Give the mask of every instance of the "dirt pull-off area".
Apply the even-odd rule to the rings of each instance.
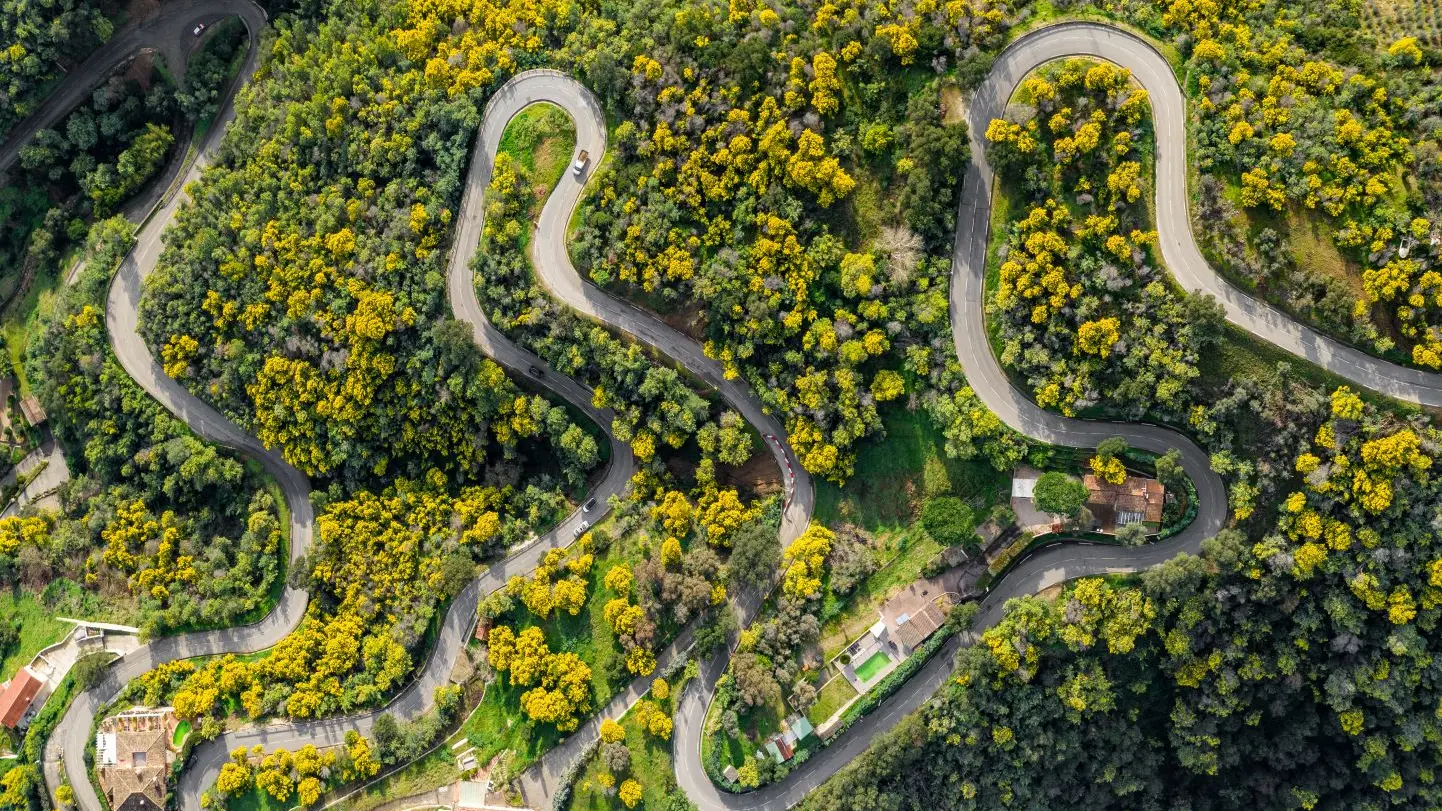
[[[944,124],[951,124],[964,122],[966,118],[966,102],[960,87],[953,85],[946,85],[941,88],[941,105]]]

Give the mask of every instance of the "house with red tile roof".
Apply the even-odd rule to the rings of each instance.
[[[1086,506],[1103,532],[1115,532],[1116,528],[1132,523],[1143,523],[1153,532],[1159,528],[1162,518],[1165,501],[1165,488],[1158,480],[1130,475],[1120,484],[1112,484],[1099,479],[1088,473],[1082,479],[1090,494]]]
[[[31,715],[31,708],[44,685],[44,681],[36,676],[28,666],[20,668],[15,676],[0,689],[0,724],[11,729],[16,729],[28,723]]]

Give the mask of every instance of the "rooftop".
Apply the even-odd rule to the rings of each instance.
[[[31,395],[21,399],[20,404],[21,411],[28,424],[32,426],[37,426],[46,421],[47,417],[46,413],[35,396]]]
[[[1089,491],[1088,508],[1102,525],[1123,524],[1138,520],[1148,523],[1160,523],[1165,499],[1165,488],[1158,480],[1130,475],[1120,484],[1110,484],[1088,473],[1082,479]]]
[[[903,615],[897,619],[897,638],[908,649],[915,649],[941,626],[945,617],[936,603],[927,603],[924,607],[914,614]]]
[[[172,755],[169,747],[174,729],[175,717],[171,707],[157,708],[137,708],[103,719],[96,736],[97,768],[98,781],[112,808],[118,811],[159,811],[164,808],[168,789],[168,777]]]
[[[43,682],[32,673],[28,667],[22,667],[6,685],[0,695],[0,724],[13,729],[18,726],[43,686]]]
[[[455,799],[455,809],[482,809],[488,807],[487,798],[488,790],[488,784],[483,782],[464,780],[457,784]]]

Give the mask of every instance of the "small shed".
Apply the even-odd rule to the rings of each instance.
[[[790,728],[798,740],[803,740],[814,733],[814,729],[812,725],[805,716],[795,715],[789,722]]]
[[[462,780],[456,784],[454,798],[454,811],[477,811],[488,808],[487,797],[489,787],[488,783],[468,780]]]
[[[20,404],[20,408],[23,416],[30,426],[35,427],[44,423],[47,419],[46,413],[36,397],[31,395],[21,399]]]
[[[784,762],[786,758],[783,755],[775,739],[767,740],[764,748],[774,761],[778,765]]]

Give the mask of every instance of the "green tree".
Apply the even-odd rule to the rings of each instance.
[[[924,506],[921,522],[929,534],[938,542],[946,546],[964,545],[970,550],[976,548],[975,521],[973,513],[969,506],[959,498],[952,496],[942,496],[931,500]]]
[[[753,521],[732,534],[732,551],[727,564],[728,582],[732,590],[739,593],[758,588],[772,581],[780,567],[781,548],[777,532],[763,522]]]
[[[1169,490],[1176,491],[1183,489],[1187,477],[1181,463],[1181,455],[1179,450],[1172,448],[1156,460],[1155,467],[1158,480]]]
[[[82,691],[88,690],[100,682],[112,658],[110,654],[101,652],[85,656],[77,660],[73,666],[71,672],[76,681],[77,687]]]
[[[1108,459],[1117,458],[1123,455],[1128,449],[1129,445],[1124,437],[1120,436],[1111,436],[1101,441],[1097,446],[1096,451],[1096,455],[1104,459]]]
[[[1057,471],[1051,471],[1042,474],[1037,481],[1033,495],[1034,502],[1039,509],[1046,512],[1073,517],[1077,516],[1088,500],[1089,491],[1079,478]]]
[[[1145,524],[1138,522],[1132,522],[1116,528],[1115,536],[1117,541],[1126,546],[1141,546],[1147,542],[1148,529]]]

